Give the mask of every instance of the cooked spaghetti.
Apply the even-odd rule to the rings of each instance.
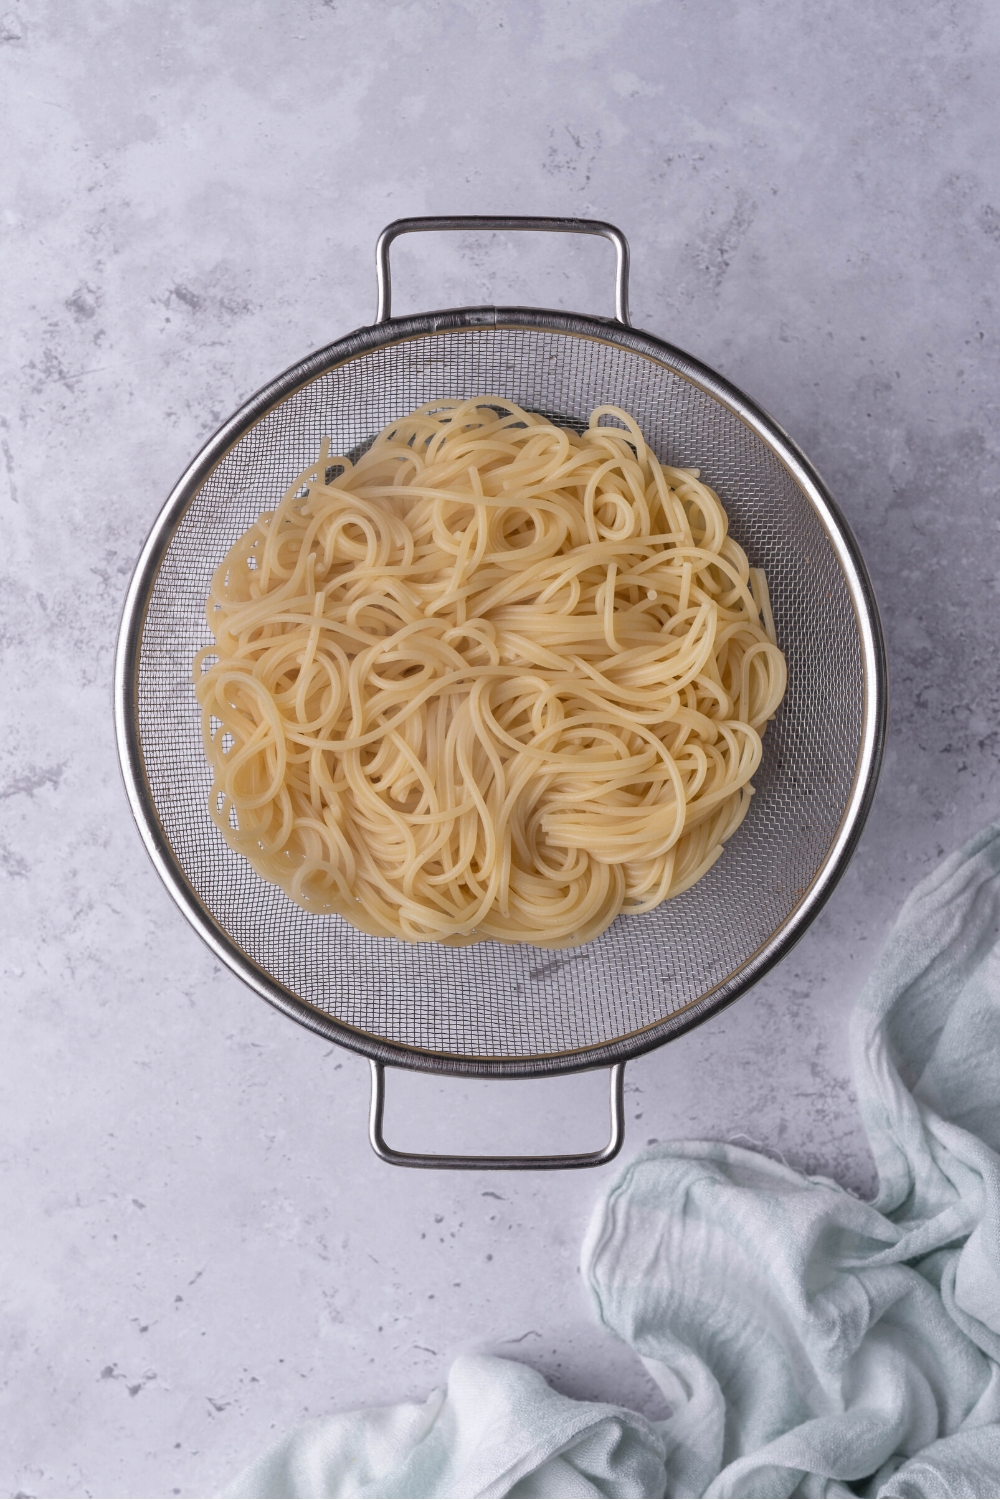
[[[557,948],[594,939],[620,914],[642,913],[691,886],[710,868],[747,812],[764,729],[786,690],[785,661],[776,641],[765,579],[727,532],[727,514],[697,470],[662,465],[625,411],[602,405],[580,435],[501,398],[433,402],[388,425],[356,461],[322,451],[231,549],[214,576],[206,613],[216,643],[197,654],[194,676],[211,770],[210,813],[229,844],[309,912],[335,912],[369,934],[456,944],[492,939]]]

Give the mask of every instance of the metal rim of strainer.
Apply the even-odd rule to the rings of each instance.
[[[258,391],[211,437],[180,478],[163,507],[142,550],[126,595],[115,663],[115,719],[122,772],[132,811],[149,855],[176,903],[217,956],[263,998],[311,1030],[368,1057],[379,1074],[383,1064],[465,1075],[524,1077],[613,1066],[620,1090],[620,1065],[700,1024],[739,997],[785,955],[819,912],[847,867],[874,797],[884,744],[887,708],[885,651],[874,594],[856,542],[831,495],[801,450],[761,408],[716,372],[666,342],[629,326],[627,297],[628,247],[620,231],[602,222],[584,220],[451,218],[398,221],[384,231],[379,243],[379,319],[310,355]],[[765,943],[723,981],[680,1010],[636,1032],[572,1052],[510,1058],[474,1058],[414,1048],[353,1028],[306,1003],[245,953],[214,918],[188,881],[163,830],[145,773],[137,710],[139,659],[147,610],[158,572],[180,520],[205,481],[234,445],[271,410],[326,372],[380,347],[455,331],[477,329],[529,328],[609,343],[647,358],[699,387],[734,414],[772,451],[813,507],[836,554],[851,600],[858,629],[864,678],[862,734],[852,787],[837,834],[799,903]],[[606,235],[619,251],[615,320],[527,307],[464,307],[399,318],[389,316],[388,246],[397,234],[413,229],[452,228],[543,229]]]

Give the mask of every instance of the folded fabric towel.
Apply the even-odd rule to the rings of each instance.
[[[804,1176],[760,1154],[719,1143],[681,1143],[647,1150],[625,1168],[596,1210],[584,1249],[584,1270],[600,1320],[637,1351],[672,1407],[669,1419],[654,1423],[622,1408],[569,1400],[516,1362],[486,1356],[456,1361],[446,1390],[418,1404],[336,1416],[291,1435],[256,1462],[227,1492],[233,1496],[778,1496],[994,1497],[1000,1494],[1000,825],[995,825],[942,865],[908,899],[852,1018],[853,1067],[858,1100],[879,1173],[878,1197],[867,1204],[826,1178]]]
[[[579,1402],[554,1392],[539,1373],[515,1362],[488,1356],[457,1359],[450,1371],[447,1392],[436,1391],[427,1402],[338,1415],[298,1431],[263,1455],[226,1493],[235,1496],[330,1496],[363,1497],[442,1496],[626,1496],[663,1494],[663,1443],[652,1426],[637,1414],[597,1403]]]

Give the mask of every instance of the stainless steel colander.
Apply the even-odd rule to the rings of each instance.
[[[116,728],[126,788],[145,845],[174,899],[211,948],[258,993],[304,1025],[369,1057],[372,1065],[371,1143],[384,1159],[404,1166],[583,1167],[611,1159],[623,1137],[622,1078],[625,1061],[697,1025],[739,996],[788,950],[815,916],[847,864],[872,800],[882,752],[886,707],[884,649],[871,586],[851,534],[817,474],[782,430],[728,382],[664,342],[628,326],[628,246],[619,229],[598,221],[536,218],[427,218],[396,221],[383,232],[377,248],[379,299],[376,322],[311,355],[261,390],[209,440],[173,489],[143,549],[125,603],[116,664]],[[594,406],[612,402],[631,412],[662,461],[698,466],[727,509],[733,534],[769,580],[778,640],[788,661],[788,696],[767,732],[751,810],[716,865],[695,887],[644,916],[622,917],[592,943],[557,953],[487,942],[461,949],[368,937],[334,916],[308,915],[227,846],[207,814],[209,784],[191,678],[192,655],[210,640],[204,606],[213,570],[230,546],[315,456],[324,435],[340,453],[363,448],[385,424],[433,398],[497,394],[568,425],[584,426]],[[519,1077],[611,1066],[612,1131],[603,1151],[529,1158],[442,1156],[395,1151],[382,1138],[385,1065],[470,1075]],[[527,308],[464,308],[400,319],[390,317],[389,246],[401,232],[443,230],[543,230],[604,235],[617,249],[615,320]]]

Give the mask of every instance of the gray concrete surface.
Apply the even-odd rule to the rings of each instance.
[[[716,366],[766,406],[816,461],[857,532],[881,599],[892,670],[892,735],[879,799],[849,876],[795,953],[732,1011],[628,1069],[629,1140],[738,1136],[865,1190],[872,1172],[853,1103],[846,1054],[846,1016],[902,895],[937,859],[998,813],[997,269],[1000,258],[1000,155],[995,98],[1000,9],[987,3],[838,0],[536,0],[271,0],[153,3],[19,0],[0,19],[2,217],[4,731],[0,754],[4,998],[0,1013],[0,1491],[14,1496],[209,1494],[274,1435],[313,1413],[428,1393],[458,1349],[489,1348],[532,1361],[566,1392],[655,1407],[640,1366],[593,1325],[576,1273],[580,1236],[605,1174],[505,1177],[394,1173],[373,1158],[365,1138],[367,1067],[274,1014],[213,961],[163,891],[130,823],[116,763],[109,706],[112,650],[127,575],[164,494],[203,439],[249,392],[309,350],[373,317],[373,243],[384,222],[404,213],[517,211],[610,217],[632,239],[634,321]],[[496,299],[611,311],[607,247],[462,238],[399,248],[396,310]],[[390,1125],[399,1140],[495,1139],[542,1145],[585,1138],[601,1079],[532,1085],[399,1084]]]

